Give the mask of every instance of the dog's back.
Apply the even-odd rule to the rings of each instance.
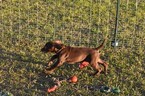
[[[84,61],[85,59],[93,54],[94,54],[99,51],[92,49],[94,48],[90,48],[78,47],[73,47],[67,46],[62,50],[60,51],[62,52],[57,53],[62,56],[59,56],[67,59],[65,61],[70,64],[74,64],[75,63]]]

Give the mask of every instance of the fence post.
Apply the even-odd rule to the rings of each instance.
[[[115,48],[117,45],[118,47],[118,42],[116,37],[117,37],[118,28],[118,24],[119,14],[120,0],[117,0],[117,4],[116,17],[115,27],[114,34],[114,38],[112,42],[112,46]]]

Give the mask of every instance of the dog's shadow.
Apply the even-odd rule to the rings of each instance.
[[[37,68],[34,69],[30,67],[29,69],[28,67],[28,71],[33,70],[35,70],[37,73],[37,78],[31,78],[31,81],[29,81],[33,83],[34,81],[35,80],[36,80],[35,84],[33,84],[31,85],[35,85],[31,87],[32,90],[36,90],[35,89],[39,90],[38,94],[43,95],[45,96],[47,93],[47,89],[55,85],[56,84],[54,79],[69,79],[67,78],[73,74],[74,75],[76,71],[76,75],[78,73],[83,73],[84,71],[81,72],[79,68],[76,67],[78,67],[78,65],[71,65],[65,64],[62,66],[61,67],[59,71],[61,73],[57,74],[48,75],[43,72],[43,70],[40,70]],[[15,61],[15,60],[20,62],[24,62],[30,64],[28,63],[37,64],[42,64],[42,66],[45,65],[46,62],[43,62],[39,60],[35,60],[37,59],[35,58],[30,55],[22,55],[18,53],[8,51],[4,49],[0,48],[0,60],[10,60]],[[27,57],[29,59],[23,59],[23,57]],[[67,70],[60,71],[61,69],[65,69],[66,68]],[[72,72],[68,72],[68,70],[72,70]],[[74,73],[72,69],[75,69],[75,72]],[[90,87],[87,88],[91,89]],[[77,68],[76,70],[75,68],[76,68]],[[64,77],[65,76],[67,77]]]
[[[45,94],[47,89],[49,86],[53,86],[54,82],[53,83],[53,78],[51,77],[57,77],[55,76],[49,75],[51,76],[49,76],[42,72],[44,71],[41,70],[44,70],[37,67],[33,67],[33,69],[31,65],[29,66],[31,67],[27,67],[30,65],[23,65],[20,67],[25,67],[28,72],[37,72],[33,74],[37,74],[37,78],[35,77],[31,77],[30,81],[28,81],[32,83],[31,89],[33,90],[37,90],[36,89],[40,91],[40,92],[37,93],[41,95],[42,94],[47,95]],[[9,51],[4,49],[0,48],[0,60],[3,62],[7,62],[7,61],[11,62],[16,61],[26,63],[24,64],[36,64],[42,66],[43,68],[46,62],[45,63],[41,61],[36,58],[35,58],[30,55],[22,55],[18,53],[12,52]],[[10,66],[12,65],[8,63]],[[0,68],[1,69],[3,70],[3,68]],[[27,57],[27,59],[24,58]],[[17,63],[16,66],[18,66]],[[28,78],[30,77],[25,77]],[[8,68],[7,70],[9,70]]]
[[[70,77],[71,77],[73,72],[72,73],[65,70],[62,71],[62,69],[65,69],[70,70],[75,67],[76,67],[76,65],[70,66],[72,65],[65,64],[58,69],[53,72],[55,73],[49,74],[44,73],[44,71],[40,72],[38,75],[37,81],[34,87],[35,87],[43,93],[40,94],[46,95],[46,93],[49,87],[50,88],[54,86],[54,85],[58,85],[59,84],[55,81],[59,81],[62,82],[60,81],[64,82],[69,83],[68,81]]]

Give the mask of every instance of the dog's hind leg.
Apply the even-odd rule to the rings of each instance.
[[[98,64],[99,62],[102,66],[103,64],[104,69],[104,73],[107,75],[108,63],[101,59],[100,58]]]
[[[91,64],[91,65],[94,69],[96,72],[92,74],[95,75],[100,76],[100,74],[102,70],[102,69],[99,65],[98,63],[94,63],[96,64]]]

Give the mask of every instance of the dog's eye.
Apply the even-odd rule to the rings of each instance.
[[[49,46],[45,46],[45,49],[49,49],[50,47]]]

